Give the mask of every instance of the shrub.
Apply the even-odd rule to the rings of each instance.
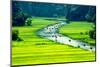
[[[15,41],[23,41],[19,36],[19,31],[17,30],[13,30],[12,33],[12,40]]]
[[[19,37],[18,38],[19,31],[17,30],[13,30],[12,33],[12,40],[14,40],[14,41],[18,39]]]
[[[32,18],[28,18],[26,21],[26,25],[28,26],[32,26]]]
[[[12,21],[13,19],[12,26],[24,26],[25,24],[26,19],[29,17],[27,14],[23,13],[19,14],[21,13],[17,13],[16,15],[13,15]]]
[[[80,32],[81,35],[83,35],[83,32]]]
[[[86,35],[88,35],[88,32],[85,32]]]
[[[95,30],[91,30],[90,32],[89,30],[89,34],[90,38],[95,39],[96,39],[96,31]]]

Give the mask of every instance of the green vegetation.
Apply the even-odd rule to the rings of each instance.
[[[81,49],[79,45],[79,47],[73,47],[66,44],[62,44],[57,42],[57,40],[56,41],[49,40],[46,38],[41,37],[43,36],[38,35],[38,31],[50,25],[56,24],[58,20],[67,21],[65,22],[70,23],[63,26],[57,32],[57,33],[59,32],[60,33],[70,37],[73,39],[77,39],[82,41],[87,42],[91,45],[94,45],[95,47],[95,35],[96,33],[94,28],[94,30],[92,29],[95,25],[93,25],[93,23],[95,24],[96,20],[96,6],[80,5],[67,4],[47,3],[33,2],[25,2],[13,1],[12,4],[12,42],[12,66],[19,65],[23,65],[42,64],[55,63],[74,62],[93,61],[97,60],[96,59],[95,53],[94,51],[90,51],[83,49]],[[55,28],[55,30],[56,32],[56,30],[55,26],[54,28],[49,28],[49,26],[46,31],[50,30],[48,33],[52,34],[56,33],[51,31],[51,29],[53,30]],[[57,39],[58,34],[56,37],[55,35],[56,40]],[[79,21],[77,22],[71,22],[73,21]],[[89,21],[87,22],[82,22],[84,21]],[[92,47],[88,48],[91,49],[92,49]],[[68,41],[71,42],[71,40]],[[92,23],[90,22],[94,22]],[[53,37],[55,36],[51,36]],[[64,42],[66,42],[65,40]]]
[[[18,35],[19,34],[18,30],[12,30],[12,40],[14,40],[14,41],[18,39],[19,38]]]
[[[89,43],[91,45],[95,45],[95,39],[90,38],[89,34],[90,30],[92,30],[94,26],[94,25],[95,24],[84,21],[80,22],[81,21],[74,22],[76,21],[71,21],[71,23],[69,24],[67,24],[61,28],[60,29],[60,33],[61,33],[74,39],[76,39]]]
[[[96,39],[96,27],[93,27],[93,29],[89,31],[89,34],[90,38],[95,39]]]
[[[13,30],[18,30],[19,32],[18,38],[19,37],[24,40],[22,41],[12,41],[12,66],[16,65],[20,65],[37,64],[41,64],[54,63],[69,62],[73,62],[90,61],[95,61],[95,52],[92,52],[88,51],[78,48],[73,47],[66,45],[51,41],[47,39],[40,37],[37,35],[37,31],[47,26],[48,25],[57,23],[57,21],[52,21],[46,20],[42,18],[33,18],[32,21],[32,25],[30,26],[25,26],[15,27],[14,25]],[[71,23],[67,26],[62,27],[60,32],[64,34],[70,34],[70,36],[77,37],[81,37],[80,32],[83,32],[83,33],[88,31],[85,30],[90,29],[89,27],[93,25],[89,23]],[[79,33],[77,34],[71,35],[71,34],[75,32]],[[82,35],[82,36],[87,37],[88,37],[88,35]],[[78,24],[78,26],[74,26],[77,24]],[[82,27],[79,26],[81,25]],[[78,28],[73,28],[76,27]],[[83,29],[80,29],[81,28]]]

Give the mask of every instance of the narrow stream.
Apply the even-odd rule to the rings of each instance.
[[[79,48],[87,50],[92,51],[94,52],[95,50],[95,46],[90,46],[88,43],[82,42],[79,40],[75,40],[71,38],[58,33],[59,28],[64,25],[67,24],[66,22],[62,21],[58,21],[59,23],[51,25],[48,26],[44,28],[38,32],[39,35],[50,40],[54,41],[68,45],[70,45],[74,47],[79,47]]]

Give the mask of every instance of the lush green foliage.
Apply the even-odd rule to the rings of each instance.
[[[18,7],[21,5],[17,4],[14,4],[13,2],[12,16],[13,14],[12,21],[12,26],[24,26],[25,24],[26,19],[30,17],[30,15],[24,12],[21,7]]]
[[[87,42],[94,45],[96,40],[92,39],[94,36],[91,37],[93,34],[93,32],[88,32],[93,29],[92,28],[93,24],[92,23],[82,22],[88,20],[89,22],[92,21],[96,22],[96,15],[95,17],[96,10],[95,12],[96,7],[94,6],[88,6],[76,5],[66,4],[68,5],[62,4],[56,4],[50,3],[52,4],[47,3],[43,3],[35,2],[36,3],[29,2],[17,1],[13,1],[12,6],[12,27],[13,25],[12,32],[12,66],[16,65],[20,65],[37,64],[41,64],[54,63],[69,62],[73,62],[90,61],[95,61],[95,52],[91,52],[86,50],[84,50],[78,47],[77,48],[70,46],[66,44],[63,44],[52,41],[42,37],[38,35],[38,31],[47,26],[50,25],[57,23],[60,23],[56,21],[58,20],[62,20],[63,17],[64,21],[66,20],[66,22],[69,23],[59,29],[59,31],[60,33],[65,35],[82,41]],[[81,22],[72,22],[73,21],[79,21]],[[79,20],[83,20],[81,21]],[[50,18],[47,18],[48,17]],[[65,18],[66,16],[66,19]],[[90,34],[90,37],[89,35]]]
[[[95,39],[96,39],[96,31],[95,30],[91,30],[90,32],[89,30],[89,34],[90,38]]]
[[[19,34],[18,30],[13,30],[12,33],[12,40],[17,40],[19,38],[18,35]]]
[[[75,21],[71,21],[71,23],[70,24],[67,24],[60,29],[60,33],[64,34],[64,35],[71,37],[71,38],[77,39],[89,43],[90,45],[95,45],[95,39],[91,39],[89,33],[90,30],[93,30],[93,26],[95,25],[93,23],[90,23],[85,21],[82,21],[82,22],[80,21],[75,22]],[[92,35],[92,34],[91,34]],[[95,34],[94,35],[95,35]],[[95,36],[94,36],[95,37]]]
[[[12,40],[15,41],[23,41],[19,36],[19,31],[17,30],[12,30]]]
[[[96,22],[96,7],[94,6],[85,5],[81,5],[67,4],[60,4],[48,3],[44,3],[34,2],[36,3],[28,2],[19,2],[13,1],[13,8],[14,6],[13,11],[14,9],[13,13],[14,12],[18,11],[19,8],[22,12],[29,14],[28,15],[35,16],[39,17],[37,16],[44,17],[65,17],[65,15],[67,19],[68,17],[68,20],[79,21],[83,21],[81,20],[85,21],[84,20],[92,21]]]
[[[19,42],[17,41],[12,41],[12,65],[20,65],[35,64],[41,64],[54,63],[69,62],[74,62],[89,61],[95,61],[95,53],[93,52],[88,51],[78,48],[73,47],[66,45],[51,41],[47,39],[41,37],[37,35],[37,31],[47,26],[48,25],[57,23],[59,22],[55,21],[44,20],[44,18],[33,18],[32,21],[32,26],[27,26],[17,27],[13,27],[13,30],[17,30],[15,29],[19,30],[19,37],[20,37],[24,40]],[[62,31],[61,33],[63,33]]]

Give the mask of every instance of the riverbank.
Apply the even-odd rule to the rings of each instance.
[[[17,42],[19,41],[13,41],[12,44],[12,66],[19,65],[26,65],[39,64],[43,64],[58,63],[73,62],[78,62],[91,61],[95,61],[95,52],[93,52],[82,49],[75,47],[74,47],[53,41],[50,40],[39,36],[37,35],[37,31],[46,27],[50,25],[52,25],[56,23],[57,23],[59,22],[46,20],[40,18],[36,19],[34,17],[32,24],[32,26],[18,27],[13,27],[13,29],[18,29],[19,31],[19,35],[21,39],[22,37],[23,41]]]
[[[61,34],[60,35],[58,31],[59,29],[59,28],[65,25],[69,25],[65,22],[63,21],[58,21],[59,23],[45,27],[44,29],[40,30],[38,34],[40,34],[40,36],[44,37],[51,40],[55,41],[59,43],[62,43],[66,45],[70,45],[74,47],[79,47],[79,48],[91,51],[95,51],[95,46],[92,46],[87,43],[83,42],[82,41],[73,39],[67,36],[65,36]],[[67,29],[66,28],[66,30],[67,30]]]

